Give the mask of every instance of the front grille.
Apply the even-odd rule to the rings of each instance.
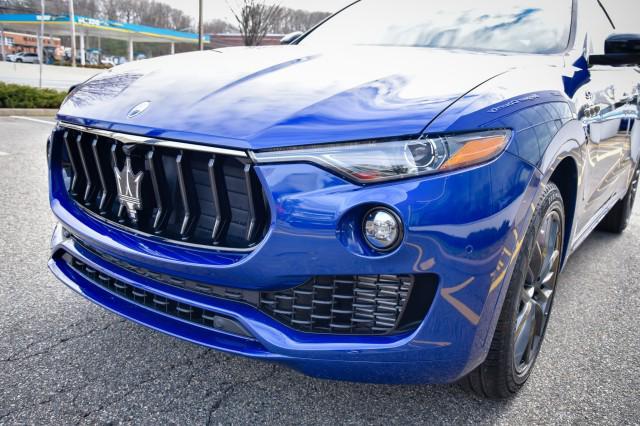
[[[75,258],[70,253],[64,253],[61,258],[76,272],[95,284],[125,299],[148,308],[179,319],[218,331],[222,331],[246,338],[254,338],[243,326],[233,319],[193,305],[178,302],[172,299],[158,295],[115,279],[98,271],[85,263]]]
[[[402,275],[341,276],[316,277],[301,286],[281,291],[256,291],[236,289],[178,278],[139,267],[104,253],[100,253],[75,240],[83,249],[112,265],[159,283],[196,293],[250,305],[280,322],[296,330],[313,333],[371,335],[392,334],[411,330],[421,323],[433,302],[438,286],[438,278],[436,274]]]
[[[250,162],[244,158],[149,144],[124,144],[119,140],[85,131],[63,127],[54,131],[52,142],[61,146],[62,152],[60,159],[64,182],[69,195],[76,203],[95,215],[113,224],[138,232],[179,242],[238,249],[249,249],[264,237],[268,223],[268,210],[262,189]]]

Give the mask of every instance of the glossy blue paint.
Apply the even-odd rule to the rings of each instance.
[[[146,326],[208,347],[255,358],[276,361],[317,377],[388,383],[453,382],[480,364],[486,356],[519,248],[534,211],[536,201],[560,164],[568,160],[576,168],[576,206],[568,214],[567,256],[592,228],[595,204],[583,196],[592,184],[597,195],[615,200],[624,197],[625,174],[636,165],[637,156],[620,154],[620,165],[609,188],[593,184],[593,154],[585,130],[600,124],[584,119],[585,90],[597,91],[595,70],[582,67],[584,30],[577,26],[574,46],[564,55],[524,55],[365,46],[331,50],[294,46],[200,52],[129,64],[104,73],[77,88],[60,109],[59,120],[119,132],[248,150],[410,135],[450,133],[499,128],[514,130],[505,152],[488,163],[453,172],[374,185],[358,186],[317,165],[298,163],[255,166],[271,210],[271,223],[266,238],[251,252],[241,253],[187,246],[126,232],[90,216],[69,199],[57,166],[50,168],[50,201],[53,212],[64,227],[90,247],[140,267],[186,279],[236,288],[264,290],[291,288],[316,275],[417,274],[429,272],[439,276],[438,293],[422,324],[414,332],[390,336],[354,336],[311,334],[292,330],[250,306],[169,287],[109,265],[64,235],[59,226],[51,242],[54,255],[62,247],[90,265],[132,284],[234,318],[255,336],[255,340],[240,338],[182,322],[115,297],[78,275],[54,257],[48,266],[65,284],[96,303]],[[404,223],[404,239],[396,251],[382,255],[370,251],[359,236],[361,214],[374,205],[384,205],[397,213]],[[126,118],[131,107],[148,100],[151,106],[136,118]],[[55,161],[62,153],[55,146],[50,153]],[[637,114],[622,117],[631,123],[637,118]]]
[[[237,317],[270,353],[294,358],[344,360],[347,369],[351,360],[399,363],[398,369],[413,369],[420,360],[457,366],[455,370],[429,371],[428,381],[448,381],[482,358],[487,346],[470,347],[468,341],[485,341],[490,328],[484,324],[493,318],[496,302],[498,294],[489,291],[503,248],[513,243],[512,230],[524,228],[532,192],[527,190],[534,180],[535,169],[511,154],[505,153],[492,163],[461,172],[362,188],[346,182],[312,165],[296,164],[259,167],[261,177],[270,195],[274,222],[267,238],[252,254],[242,255],[186,248],[139,237],[106,225],[76,209],[61,188],[60,174],[52,168],[52,209],[64,226],[91,246],[135,265],[185,278],[241,288],[260,289],[280,288],[298,284],[315,275],[336,274],[420,273],[427,270],[441,277],[441,292],[473,278],[473,286],[452,295],[476,314],[468,319],[454,305],[438,296],[422,326],[411,336],[365,337],[313,335],[290,330],[252,308],[163,287],[164,292],[206,305],[209,309]],[[405,240],[399,250],[385,256],[367,256],[342,244],[336,236],[340,221],[353,208],[380,203],[381,199],[398,213],[406,225]],[[104,292],[77,276],[69,277],[64,265],[54,264],[51,269],[59,276],[76,283],[75,290],[119,313],[123,302],[105,300]],[[165,326],[173,320],[164,318],[160,324],[143,308],[128,307],[126,317],[175,335],[176,326]],[[219,349],[228,349],[213,335],[207,340],[192,336],[187,325],[181,337]],[[79,256],[91,257],[67,238],[53,243],[54,252],[62,246]],[[161,285],[121,271],[123,279],[136,285],[158,289]],[[396,381],[397,371],[391,368],[386,374],[378,373],[386,381]],[[248,349],[240,352],[248,356],[263,356]],[[311,366],[300,366],[299,360],[293,364],[308,372]],[[228,350],[239,352],[233,344]],[[448,187],[460,189],[447,192]],[[94,266],[101,263],[94,258]]]
[[[57,117],[63,120],[89,126],[142,135],[239,148],[259,149],[315,143],[344,141],[417,134],[445,108],[480,84],[516,66],[524,57],[516,55],[482,55],[478,53],[412,48],[359,47],[325,50],[301,46],[281,46],[269,48],[232,48],[219,51],[198,52],[132,63],[109,70],[77,88],[63,105]],[[126,118],[130,109],[144,100],[152,102],[147,112],[134,119]],[[450,79],[450,69],[456,69],[455,85]]]

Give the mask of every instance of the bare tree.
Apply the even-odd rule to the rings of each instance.
[[[204,23],[204,30],[205,34],[220,34],[234,32],[238,32],[238,29],[228,22],[220,19],[214,19]]]
[[[244,40],[245,45],[250,46],[254,46],[259,45],[262,40],[273,25],[273,23],[279,16],[281,10],[280,6],[275,4],[269,5],[265,4],[264,0],[241,0],[241,6],[235,8],[231,7],[231,10],[238,24],[238,26]]]
[[[310,12],[301,10],[286,8],[282,8],[277,19],[274,20],[269,31],[279,34],[287,34],[296,31],[307,31],[326,18],[331,15],[331,13],[325,12]]]

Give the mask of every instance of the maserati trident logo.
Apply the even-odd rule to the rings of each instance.
[[[123,169],[121,171],[117,166],[114,166],[114,171],[116,178],[118,198],[122,206],[126,208],[129,218],[134,222],[138,222],[138,211],[142,209],[141,185],[144,175],[143,170],[134,175],[131,162],[131,158],[127,155]]]
[[[151,102],[150,101],[146,101],[139,104],[138,104],[131,109],[127,115],[128,118],[133,118],[143,113],[149,107]]]

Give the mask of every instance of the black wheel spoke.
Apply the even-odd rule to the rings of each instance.
[[[546,272],[541,278],[541,283],[542,287],[546,287],[547,288],[552,287],[555,283],[555,272],[558,268],[557,264],[560,259],[560,254],[559,250],[554,250],[551,254],[548,263],[548,268],[546,268]]]
[[[514,357],[516,361],[516,366],[520,365],[522,362],[526,362],[524,358],[529,347],[529,343],[534,330],[533,329],[534,322],[532,319],[535,314],[534,311],[533,302],[531,300],[523,306],[521,311],[518,315],[516,323],[516,329],[514,342]]]
[[[532,255],[531,260],[529,264],[529,271],[531,271],[531,280],[528,284],[533,284],[540,278],[544,261],[543,256],[542,249],[540,243],[536,241],[532,249]]]

